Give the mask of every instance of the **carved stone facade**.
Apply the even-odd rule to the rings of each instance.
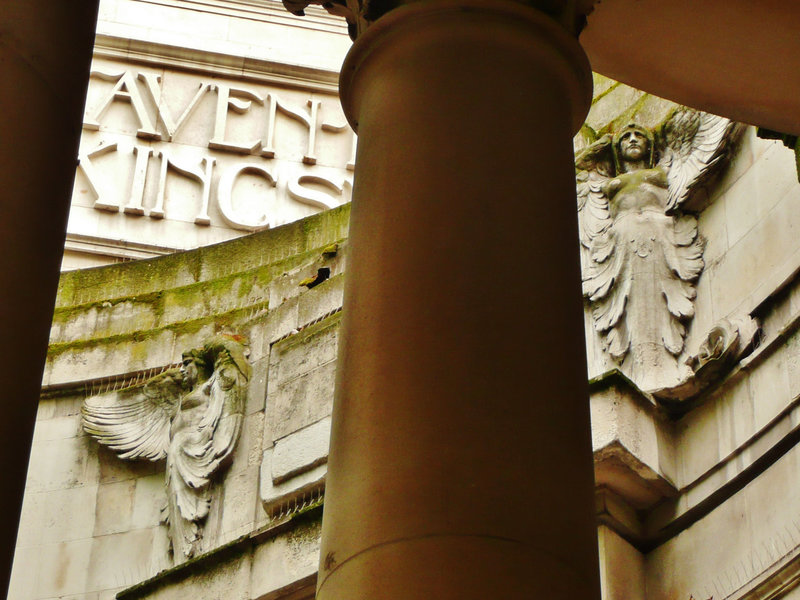
[[[240,2],[229,0],[202,12],[189,10],[180,2],[148,7],[136,0],[103,0],[86,102],[63,268],[77,268],[123,260],[144,258],[232,239],[253,231],[274,227],[350,201],[356,139],[341,111],[337,94],[338,68],[349,44],[344,26],[318,8],[300,28],[283,25],[288,17],[281,7],[254,13]],[[289,55],[289,31],[312,44],[306,56],[298,59]],[[256,41],[243,42],[246,34]]]
[[[311,600],[315,588],[346,262],[349,206],[342,206],[246,236],[184,253],[63,274],[54,317],[9,599],[128,600],[150,598]],[[797,599],[800,577],[800,402],[800,191],[792,152],[747,130],[730,146],[731,125],[595,76],[595,101],[576,146],[580,234],[584,262],[585,314],[603,600]],[[286,195],[299,177],[320,175],[344,190],[307,180],[308,187],[344,203],[351,137],[327,128],[330,88],[308,92],[309,82],[290,81],[302,69],[276,44],[271,80],[244,58],[243,31],[266,26],[276,40],[288,19],[278,2],[217,0],[145,2],[117,0],[105,4],[97,68],[91,102],[114,99],[87,132],[86,151],[109,144],[79,168],[76,224],[85,219],[116,233],[160,227],[172,218],[190,231],[225,229],[224,212],[261,230],[246,214],[246,181]],[[308,41],[309,61],[330,72],[332,49],[314,50],[306,29],[345,38],[345,30],[318,8],[310,5],[303,25],[288,30]],[[151,39],[121,42],[123,16],[140,14],[151,9],[184,31],[169,38],[152,12],[146,16]],[[96,182],[119,174],[120,185],[96,186],[113,210],[98,207],[82,169],[97,164]],[[224,23],[229,35],[202,51],[193,37],[212,36],[208,23]],[[310,164],[309,143],[314,98],[318,98],[316,164]],[[263,156],[271,106],[275,107],[275,157]],[[218,204],[221,179],[235,172],[229,208]],[[197,223],[207,188],[210,225]],[[529,254],[499,257],[527,270]],[[165,181],[163,220],[157,219],[160,181]],[[125,158],[127,172],[104,163]],[[535,361],[544,348],[531,348],[525,360]],[[204,113],[201,134],[189,126]],[[160,252],[173,241],[171,237],[152,245]],[[490,338],[497,344],[514,331],[503,331]],[[262,21],[245,16],[258,4]],[[161,92],[167,109],[150,102]],[[212,139],[242,151],[209,146]],[[213,158],[210,187],[203,181]],[[202,361],[196,381],[190,372]],[[170,527],[162,521],[166,503]]]

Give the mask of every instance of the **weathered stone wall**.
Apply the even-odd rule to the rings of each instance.
[[[219,589],[244,590],[239,597],[247,598],[252,585],[261,595],[315,575],[317,531],[327,445],[336,338],[341,300],[349,206],[302,221],[221,245],[145,261],[64,274],[60,287],[22,517],[10,597],[27,599],[60,597],[107,598],[172,566],[161,511],[166,502],[163,461],[125,461],[87,436],[81,427],[81,405],[84,398],[143,380],[180,361],[182,351],[200,346],[217,332],[241,335],[249,342],[249,360],[253,369],[241,433],[230,465],[221,472],[204,530],[208,551],[233,543],[227,555],[239,558],[200,562],[216,574],[204,576],[191,566],[149,586],[157,597],[173,597],[160,589],[185,579],[187,587],[198,577],[206,588],[212,578]],[[305,534],[280,524],[311,508]],[[330,278],[311,288],[299,284],[323,269],[329,269]],[[319,483],[306,485],[310,468]],[[250,564],[259,564],[251,583]],[[239,583],[225,588],[228,575]],[[281,495],[271,494],[273,480]]]

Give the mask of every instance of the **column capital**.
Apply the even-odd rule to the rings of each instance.
[[[396,8],[359,36],[345,59],[340,76],[340,98],[345,115],[354,131],[358,132],[364,86],[376,75],[386,84],[390,73],[397,75],[397,63],[408,64],[411,59],[425,63],[440,65],[440,70],[423,75],[420,71],[416,75],[430,84],[430,79],[452,78],[457,70],[465,80],[476,77],[476,71],[484,69],[489,56],[499,65],[503,63],[525,65],[516,77],[529,78],[533,72],[547,73],[548,85],[558,89],[558,93],[569,113],[572,132],[577,132],[585,120],[592,98],[591,67],[578,41],[552,18],[524,3],[513,0],[425,0],[409,2]],[[461,61],[471,62],[458,67],[436,58],[442,51],[461,47]],[[516,94],[538,94],[538,90],[526,88],[521,79],[516,82]],[[471,48],[481,48],[481,52],[470,60],[466,56]]]
[[[320,5],[333,15],[342,16],[347,20],[350,37],[354,40],[358,37],[377,20],[400,6],[419,3],[426,0],[283,0],[284,7],[293,14],[303,17],[305,8],[313,4]],[[547,16],[563,27],[565,31],[576,37],[585,26],[587,14],[592,10],[595,0],[513,0],[515,3],[532,8]]]

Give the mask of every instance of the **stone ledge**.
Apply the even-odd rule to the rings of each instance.
[[[630,380],[617,370],[613,370],[589,382],[592,425],[592,440],[594,455],[596,484],[612,491],[636,509],[649,509],[663,499],[674,496],[677,492],[675,485],[675,459],[669,451],[672,435],[672,425],[662,413],[651,396],[640,390]]]
[[[317,502],[300,511],[296,512],[255,531],[179,565],[165,570],[150,578],[117,594],[117,600],[133,600],[147,597],[158,589],[170,584],[178,583],[195,574],[213,574],[214,570],[221,565],[244,555],[256,547],[286,532],[303,523],[309,523],[321,520],[323,501],[321,497]],[[283,598],[300,600],[305,597],[302,593],[298,596],[289,596],[269,594],[266,598]],[[290,593],[295,590],[285,590]],[[275,592],[282,592],[285,588]]]
[[[130,61],[155,67],[167,67],[217,76],[227,76],[283,86],[333,94],[338,93],[338,72],[323,69],[293,65],[258,59],[168,45],[163,43],[123,38],[105,34],[97,34],[94,57],[107,59]]]
[[[229,276],[236,272],[246,271],[292,259],[298,255],[322,248],[348,237],[350,204],[345,205],[275,228],[189,251],[138,261],[67,272],[61,275],[55,309],[113,299],[144,295]],[[232,265],[238,265],[235,272]]]

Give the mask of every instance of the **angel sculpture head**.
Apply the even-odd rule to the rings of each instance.
[[[680,210],[697,188],[711,177],[725,155],[735,126],[726,119],[683,108],[668,119],[658,137],[650,130],[635,124],[626,125],[612,135],[606,135],[585,149],[576,159],[580,238],[582,249],[583,291],[591,306],[594,325],[603,349],[634,381],[645,389],[657,388],[659,377],[671,370],[674,376],[679,367],[676,358],[683,350],[687,322],[694,316],[695,283],[703,269],[703,240],[698,236],[696,219]]]
[[[648,169],[654,167],[655,135],[649,130],[634,123],[630,123],[615,133],[612,139],[612,147],[614,154],[616,170],[617,174],[640,169]]]
[[[85,399],[82,409],[84,430],[101,444],[110,447],[123,459],[141,458],[154,461],[166,458],[167,503],[164,514],[169,530],[172,551],[176,562],[189,558],[208,548],[208,540],[204,540],[203,526],[213,499],[213,478],[230,457],[238,438],[244,411],[250,369],[242,341],[231,336],[217,336],[203,346],[183,353],[181,367],[168,370],[144,383]]]

